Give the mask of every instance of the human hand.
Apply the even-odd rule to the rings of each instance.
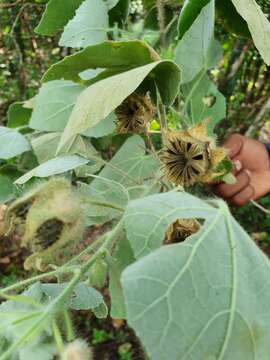
[[[254,200],[270,192],[270,158],[265,145],[260,142],[238,134],[233,134],[226,142],[223,146],[228,149],[229,155],[234,164],[235,170],[234,174],[235,174],[237,182],[233,185],[229,185],[224,183],[218,184],[214,186],[214,192],[219,196],[227,200],[231,203],[238,206],[245,205],[249,200]]]

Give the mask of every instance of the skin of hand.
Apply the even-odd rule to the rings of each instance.
[[[225,142],[224,147],[228,149],[228,153],[234,164],[235,171],[234,172],[237,182],[234,184],[230,185],[223,183],[218,184],[214,186],[214,192],[219,196],[223,198],[233,205],[242,206],[251,200],[255,200],[270,192],[270,159],[269,154],[264,144],[256,140],[254,140],[238,134],[234,134],[229,137],[229,139]]]

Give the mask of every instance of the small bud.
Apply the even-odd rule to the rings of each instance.
[[[103,288],[105,286],[107,277],[108,267],[107,263],[101,258],[98,258],[93,265],[90,270],[89,279],[90,285],[99,289]]]
[[[89,347],[85,341],[80,339],[76,339],[76,340],[66,345],[62,354],[61,355],[61,360],[93,360],[94,358],[92,349]]]

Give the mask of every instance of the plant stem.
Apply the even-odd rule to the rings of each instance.
[[[53,332],[55,340],[59,354],[61,354],[63,352],[64,346],[62,336],[60,332],[59,328],[55,320],[53,320],[52,324]]]
[[[156,4],[158,13],[158,21],[160,33],[160,37],[161,43],[162,48],[165,48],[166,44],[166,38],[165,20],[165,16],[163,0],[156,0]]]
[[[74,333],[72,321],[69,313],[67,309],[65,309],[63,313],[65,326],[66,330],[66,338],[69,343],[75,339],[75,333]]]
[[[158,102],[158,115],[160,123],[161,133],[162,133],[162,137],[163,145],[165,142],[165,134],[167,129],[167,125],[166,112],[165,107],[162,103],[160,99]]]
[[[28,279],[20,281],[17,283],[9,286],[2,289],[0,289],[0,297],[5,293],[18,288],[21,287],[23,287],[37,281],[41,280],[45,278],[48,278],[56,276],[60,273],[72,273],[78,267],[72,266],[68,266],[64,265],[63,267],[59,267],[59,268],[53,271],[38,275]],[[4,298],[6,297],[4,296],[3,296]]]

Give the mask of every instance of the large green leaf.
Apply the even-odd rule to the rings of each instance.
[[[10,346],[22,336],[27,333],[33,325],[38,323],[38,319],[42,316],[45,306],[41,304],[42,298],[42,293],[39,282],[35,284],[18,296],[14,296],[14,300],[10,300],[2,303],[0,307],[0,317],[1,321],[0,330],[0,342],[4,338]],[[24,359],[35,360],[37,355],[39,360],[52,360],[56,354],[55,345],[50,341],[51,329],[51,322],[47,320],[47,321],[40,322],[40,326],[32,334],[27,341],[22,342],[19,348],[13,352],[13,357],[8,359]]]
[[[132,203],[133,221],[137,228],[129,229],[131,221],[126,225],[131,243],[140,249],[140,254],[146,253],[160,245],[168,225],[178,218],[196,217],[205,219],[205,223],[199,232],[182,243],[165,246],[144,257],[124,270],[122,278],[129,325],[133,327],[146,349],[151,359],[156,360],[200,359],[247,360],[267,360],[269,356],[269,339],[270,315],[269,311],[270,293],[269,282],[270,270],[269,261],[232,217],[226,205],[220,201],[213,201],[209,204],[187,194],[171,192],[136,201]]]
[[[55,80],[42,85],[37,96],[36,95],[34,108],[29,125],[32,129],[43,131],[63,131],[67,123],[77,98],[81,92],[86,88],[82,85],[76,84],[71,81],[59,80]]]
[[[49,160],[54,158],[61,137],[61,133],[46,133],[48,134],[43,134],[34,138],[31,142],[34,152],[39,162],[42,163]],[[94,157],[98,156],[98,153],[91,143],[90,139],[80,136],[79,136],[73,141],[67,145],[65,149],[63,149],[63,153],[68,154],[75,154],[79,155],[88,159],[92,159],[94,155]]]
[[[35,27],[35,32],[41,35],[46,35],[50,36],[54,35],[65,26],[70,19],[75,15],[76,10],[84,0],[74,0],[70,1],[56,0],[50,0],[47,5],[44,13],[40,22],[36,28]]]
[[[136,90],[141,83],[150,75],[150,81],[155,83],[159,89],[162,99],[165,104],[169,104],[173,102],[178,91],[180,76],[179,68],[172,61],[158,61],[125,72],[108,78],[98,82],[92,85],[82,92],[78,98],[62,137],[59,147],[60,149],[71,139],[75,136],[98,124],[100,120],[104,119],[132,93]]]
[[[220,19],[225,23],[226,28],[233,33],[239,36],[250,38],[251,36],[246,22],[240,15],[236,10],[236,9],[231,0],[216,0],[216,4],[217,14],[218,14]]]
[[[216,48],[216,45],[213,41],[214,33],[215,7],[214,0],[212,0],[204,7],[203,7],[199,15],[189,29],[178,43],[175,54],[175,61],[179,66],[181,70],[181,82],[186,83],[192,81],[197,74],[203,69],[207,70],[213,66],[213,61],[211,60],[213,53],[213,48]]]
[[[100,177],[117,182],[127,188],[142,184],[144,180],[154,175],[158,168],[158,164],[154,156],[146,154],[145,144],[142,138],[138,135],[134,135],[128,138],[111,160],[103,169],[99,174]],[[96,178],[90,185],[96,189],[100,187],[104,190],[104,182]],[[108,193],[109,191],[109,184],[108,186]],[[109,194],[105,195],[109,197]]]
[[[30,150],[30,145],[26,138],[21,134],[18,131],[1,126],[0,127],[0,159],[8,159],[14,157],[23,153],[26,151]]]
[[[219,92],[216,86],[209,78],[207,74],[203,72],[196,77],[192,82],[186,84],[182,87],[184,95],[186,100],[185,105],[187,110],[188,118],[188,123],[192,126],[198,123],[207,118],[210,118],[209,125],[209,130],[213,130],[216,124],[226,116],[226,100],[224,96]]]
[[[12,104],[11,104],[8,110],[8,121],[7,126],[11,128],[16,128],[18,127],[27,125],[30,119],[32,111],[31,109],[24,107],[25,102],[16,102]]]
[[[168,193],[158,195],[154,195],[140,199],[134,200],[130,202],[127,209],[124,217],[127,236],[130,242],[136,258],[144,256],[156,249],[160,247],[165,237],[166,228],[172,223],[179,218],[187,218],[191,217],[204,218],[214,213],[213,208],[206,203],[193,197],[186,193],[180,193],[173,191]]]
[[[72,309],[79,310],[86,310],[93,309],[97,307],[103,303],[103,296],[95,289],[81,282],[75,286],[73,291],[68,299],[65,299],[66,306]],[[44,283],[46,284],[41,284],[41,288],[44,293],[50,301],[56,299],[64,290],[67,287],[68,283]]]
[[[49,160],[45,162],[33,169],[28,172],[15,181],[16,184],[23,184],[28,181],[33,177],[47,177],[63,173],[74,169],[79,166],[87,164],[89,160],[84,158],[77,155],[67,155],[63,156],[59,156],[53,159]]]
[[[150,185],[146,180],[153,179],[158,169],[158,164],[155,158],[150,155],[146,155],[145,146],[143,139],[137,135],[135,135],[127,139],[111,160],[105,166],[99,174],[89,185],[81,184],[82,197],[94,200],[95,204],[90,204],[87,214],[93,223],[103,223],[115,218],[119,218],[124,212],[130,198],[137,197],[142,193],[147,190]]]
[[[106,118],[102,120],[95,126],[87,130],[83,133],[83,135],[91,138],[97,138],[105,136],[110,134],[115,130],[116,126],[116,116],[114,112],[111,112]]]
[[[270,23],[260,7],[255,0],[231,0],[239,14],[240,14],[247,23],[255,45],[260,53],[263,59],[267,65],[270,65],[270,44],[269,40],[270,36]]]
[[[211,0],[186,0],[181,11],[178,24],[178,35],[180,40],[189,29],[196,19],[200,13],[203,7],[207,5]]]
[[[115,24],[117,24],[121,27],[126,23],[128,16],[130,4],[130,0],[119,0],[116,6],[112,8],[109,12],[110,27],[111,26],[115,26]]]
[[[90,46],[72,55],[66,57],[59,62],[51,66],[44,76],[42,81],[49,81],[59,79],[71,80],[76,81],[81,81],[79,74],[84,71],[89,69],[104,68],[120,72],[135,67],[147,64],[151,62],[159,60],[158,54],[144,42],[139,40],[135,40],[131,41],[124,41],[120,42],[114,41],[106,41],[97,45]]]
[[[60,46],[75,47],[84,47],[98,43],[103,41],[107,39],[107,33],[109,26],[108,12],[108,8],[103,0],[85,0],[77,10],[75,15],[73,19],[69,21],[65,27],[59,43]]]

